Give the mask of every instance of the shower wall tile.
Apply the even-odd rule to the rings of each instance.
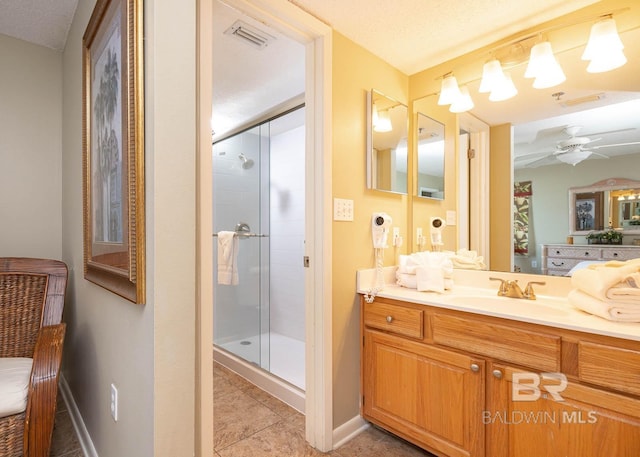
[[[271,162],[271,197],[270,201],[271,229],[271,243],[270,260],[271,268],[270,317],[271,331],[299,340],[304,341],[305,316],[304,299],[304,272],[302,261],[304,255],[305,183],[304,179],[305,161],[305,128],[301,126],[272,137],[270,158]]]

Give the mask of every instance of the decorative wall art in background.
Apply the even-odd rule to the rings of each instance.
[[[529,211],[531,206],[530,201],[532,194],[532,181],[524,181],[522,182],[514,182],[514,253],[518,255],[528,255],[529,251],[529,222],[530,216]]]
[[[601,230],[604,228],[603,215],[603,208],[602,204],[603,200],[603,191],[598,192],[592,192],[576,194],[575,201],[575,226],[578,231]]]
[[[135,303],[145,303],[144,159],[143,114],[142,0],[98,0],[83,37],[83,161],[84,271],[85,278]]]

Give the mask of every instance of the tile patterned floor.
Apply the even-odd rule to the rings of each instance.
[[[374,427],[368,429],[336,450],[328,453],[322,453],[310,447],[304,440],[304,416],[279,400],[271,396],[231,371],[214,362],[214,441],[215,457],[315,457],[320,456],[343,457],[421,457],[433,455]],[[73,429],[72,423],[64,402],[59,400],[54,430],[51,457],[83,457],[82,451]]]

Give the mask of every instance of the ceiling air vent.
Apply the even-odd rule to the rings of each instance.
[[[560,106],[566,107],[570,107],[575,106],[580,104],[594,102],[605,98],[605,93],[598,93],[600,94],[595,94],[563,101]]]
[[[238,20],[223,33],[229,35],[241,40],[246,43],[254,47],[261,49],[265,48],[271,41],[275,40],[275,37],[242,21]]]

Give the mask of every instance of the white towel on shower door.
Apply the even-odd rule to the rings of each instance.
[[[218,284],[227,285],[237,285],[239,280],[237,268],[238,242],[238,238],[234,232],[230,231],[220,231],[218,234],[218,253],[217,257],[218,277]]]

